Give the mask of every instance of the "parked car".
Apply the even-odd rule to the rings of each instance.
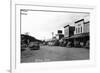
[[[60,42],[59,44],[59,40],[55,40],[55,41],[54,45],[57,46],[59,46]]]
[[[29,42],[31,43],[27,46],[31,49],[29,50],[39,50],[40,48],[40,47],[39,43],[35,41],[36,42]]]
[[[81,41],[74,41],[74,47],[81,47],[80,42]]]
[[[88,49],[90,48],[89,44],[90,46],[89,39],[86,43],[85,48],[89,48]]]

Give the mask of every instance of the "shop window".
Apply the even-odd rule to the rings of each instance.
[[[82,25],[81,27],[81,34],[82,32]]]
[[[78,28],[78,33],[80,33],[80,28]]]
[[[77,32],[77,27],[76,29],[76,34]]]

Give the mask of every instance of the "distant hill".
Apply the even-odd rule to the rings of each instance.
[[[42,42],[42,41],[37,39],[34,37],[29,35],[21,34],[21,40],[29,40],[31,42],[36,42],[34,41]]]

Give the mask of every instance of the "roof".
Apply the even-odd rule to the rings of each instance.
[[[83,23],[85,24],[90,23],[90,21],[86,22]]]
[[[70,25],[66,25],[65,27],[64,25],[64,28],[69,26]]]
[[[83,19],[81,19],[75,22],[76,23],[83,21],[85,20]]]

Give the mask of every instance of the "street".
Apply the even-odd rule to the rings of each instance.
[[[89,59],[89,49],[81,48],[71,48],[56,46],[42,46],[41,45],[40,50],[31,50],[27,49],[27,50],[22,52],[21,55],[21,63],[25,63],[36,62],[42,62],[57,61],[63,61],[78,60],[85,60]]]

